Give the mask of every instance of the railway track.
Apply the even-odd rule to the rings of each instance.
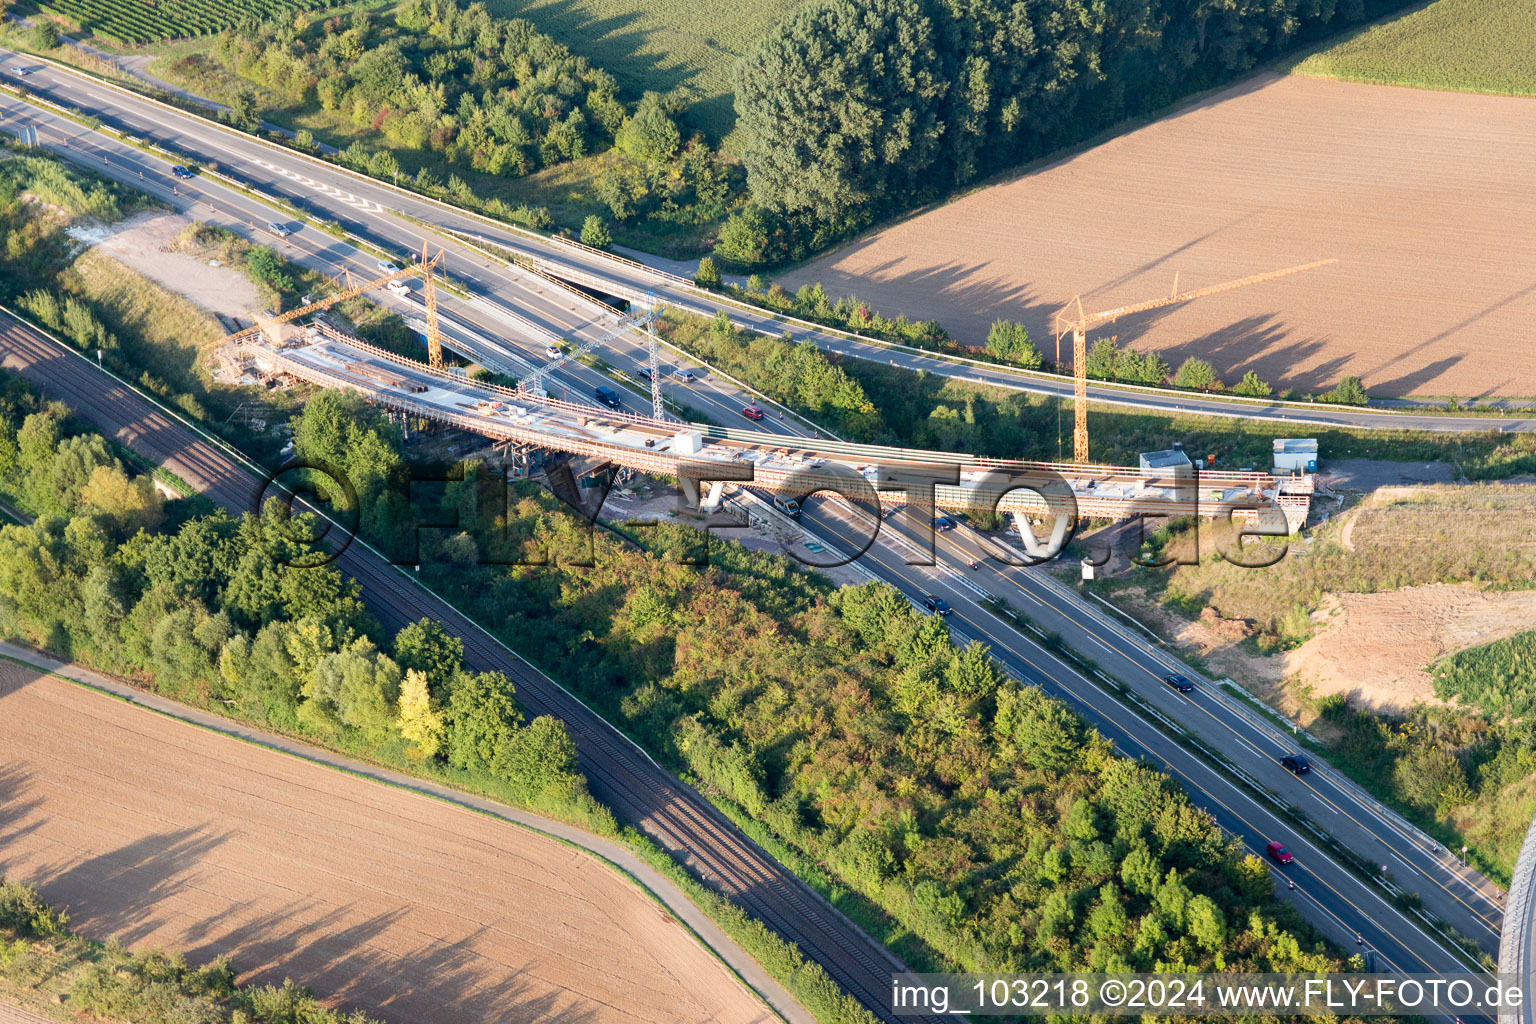
[[[355,542],[336,559],[339,570],[359,581],[366,603],[383,625],[392,630],[424,617],[435,619],[464,640],[466,663],[477,670],[501,670],[515,683],[519,701],[534,715],[548,714],[566,721],[595,796],[687,865],[694,872],[820,964],[835,981],[880,1019],[892,1022],[922,1020],[911,1016],[896,1017],[887,1006],[891,974],[907,970],[902,963],[748,838],[705,799],[654,762],[640,747],[575,697],[438,596],[421,587],[366,546]],[[253,509],[261,479],[255,471],[70,350],[0,312],[0,364],[28,378],[50,398],[65,401],[80,418],[156,464],[163,466],[234,515]]]

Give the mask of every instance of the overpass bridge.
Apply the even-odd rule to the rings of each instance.
[[[1058,542],[1069,519],[1191,515],[1246,520],[1249,532],[1282,537],[1301,528],[1310,506],[1312,479],[1251,472],[1142,472],[1139,468],[994,459],[965,454],[792,437],[749,429],[679,422],[521,392],[430,367],[379,349],[321,322],[274,340],[244,343],[236,356],[266,375],[285,375],[314,385],[353,391],[375,405],[502,441],[566,453],[651,474],[674,476],[694,504],[715,505],[726,482],[749,483],[755,488],[794,497],[829,490],[852,502],[877,504],[877,493],[935,512],[1011,512],[1032,557],[1046,552],[1027,525],[1027,516],[1054,516]]]

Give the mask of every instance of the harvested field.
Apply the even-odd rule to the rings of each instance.
[[[390,1020],[466,1024],[504,1020],[757,1022],[772,1019],[753,995],[669,915],[617,873],[582,852],[515,826],[173,721],[6,661],[0,666],[0,868],[12,879],[36,884],[50,902],[68,905],[74,929],[94,939],[118,936],[133,947],[183,948],[197,962],[227,951],[246,980],[279,982],[289,976],[332,998]]]
[[[1167,293],[1176,271],[1183,289],[1331,257],[1338,264],[1125,320],[1103,331],[1141,351],[1158,350],[1175,368],[1187,356],[1207,357],[1230,384],[1250,369],[1282,388],[1323,391],[1345,375],[1357,375],[1377,395],[1536,396],[1536,205],[1530,201],[1529,170],[1536,165],[1536,103],[1530,99],[1410,90],[1264,73],[1254,76],[1146,127],[885,229],[785,277],[787,287],[821,280],[832,294],[856,294],[887,314],[939,319],[958,340],[980,344],[995,317],[1021,320],[1051,354],[1051,314],[1080,291],[1089,308],[1105,309]]]

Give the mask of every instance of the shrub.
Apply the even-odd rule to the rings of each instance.
[[[1342,379],[1333,390],[1321,397],[1322,401],[1334,404],[1359,405],[1366,405],[1369,401],[1369,397],[1364,388],[1360,378],[1356,376],[1349,376]]]
[[[59,46],[61,41],[55,22],[40,18],[34,25],[29,36],[29,42],[32,48],[39,50],[50,50]]]
[[[1272,387],[1257,376],[1255,371],[1250,370],[1246,372],[1240,382],[1233,388],[1233,392],[1238,395],[1250,397],[1269,397],[1272,393]]]
[[[693,281],[701,287],[710,288],[721,288],[723,281],[714,261],[710,256],[703,256],[700,261]]]
[[[1216,375],[1210,362],[1194,357],[1189,357],[1181,365],[1174,379],[1175,386],[1197,390],[1209,390],[1218,383]]]
[[[1022,324],[1007,319],[997,319],[989,330],[985,348],[988,353],[1007,362],[1029,369],[1037,369],[1043,365],[1043,357],[1038,348],[1031,340],[1027,330]]]

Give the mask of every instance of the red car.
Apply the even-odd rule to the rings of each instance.
[[[761,420],[764,416],[764,412],[760,407],[754,406],[747,406],[742,409],[742,415],[754,421]]]
[[[1286,848],[1283,844],[1277,841],[1271,841],[1267,843],[1266,852],[1278,862],[1282,864],[1289,864],[1294,860],[1293,856]]]

